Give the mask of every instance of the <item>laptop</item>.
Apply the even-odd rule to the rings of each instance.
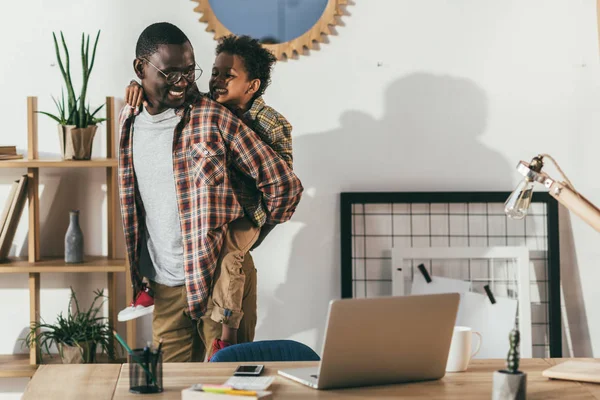
[[[322,358],[318,367],[310,368],[284,369],[277,371],[280,375],[316,389],[345,388],[441,379],[444,375],[460,298],[458,293],[441,294],[357,299],[332,300],[329,305],[328,317],[322,351]]]

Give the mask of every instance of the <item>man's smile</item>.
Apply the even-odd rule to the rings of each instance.
[[[170,90],[169,91],[169,95],[177,99],[179,99],[183,97],[185,93],[185,90],[181,89],[172,89]]]

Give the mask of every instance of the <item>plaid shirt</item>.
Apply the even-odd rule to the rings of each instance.
[[[289,167],[293,168],[292,145],[292,140],[291,136],[292,128],[291,124],[286,120],[284,116],[271,107],[267,106],[261,95],[254,100],[250,109],[244,114],[242,118],[273,150],[288,163]]]
[[[241,117],[244,122],[257,133],[260,138],[267,144],[292,168],[293,164],[292,149],[291,124],[279,113],[271,107],[267,106],[261,96],[255,99],[250,109]],[[233,185],[235,190],[247,216],[259,227],[265,224],[267,217],[260,193],[253,189],[252,181],[242,175],[237,179],[233,179]]]
[[[303,188],[300,181],[286,163],[250,129],[224,107],[203,95],[176,111],[183,117],[175,129],[173,141],[173,170],[183,239],[185,278],[188,307],[191,318],[198,319],[205,313],[213,275],[228,223],[244,216],[244,211],[238,200],[232,184],[232,177],[243,176],[252,181],[256,192],[260,193],[269,223],[278,224],[290,219],[300,199]],[[133,163],[132,149],[133,125],[133,108],[127,106],[121,111],[120,120],[121,134],[119,160],[119,185],[121,210],[126,244],[134,289],[137,294],[141,285],[141,277],[139,269],[139,258],[144,229],[144,210],[137,186]]]

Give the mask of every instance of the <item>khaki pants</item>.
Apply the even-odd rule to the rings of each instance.
[[[163,362],[200,362],[211,356],[212,344],[213,340],[221,337],[222,324],[220,316],[227,317],[223,307],[241,299],[239,310],[232,311],[228,321],[232,322],[232,316],[239,316],[238,325],[238,343],[251,342],[254,338],[257,315],[257,281],[256,270],[251,255],[247,252],[258,237],[259,229],[246,219],[240,219],[230,224],[215,273],[214,295],[209,298],[207,313],[198,321],[191,320],[187,311],[187,301],[185,285],[170,287],[153,282],[149,282],[154,294],[155,307],[153,315],[153,344],[157,347],[159,339],[163,338]],[[222,293],[227,299],[212,300],[218,293]],[[216,322],[211,316],[216,313],[219,317]],[[233,271],[233,276],[222,271]],[[242,281],[239,275],[244,276]]]
[[[237,330],[244,315],[243,299],[246,295],[245,284],[247,271],[242,267],[246,257],[251,257],[248,252],[258,238],[260,231],[248,218],[241,218],[229,224],[228,231],[218,261],[213,280],[212,300],[209,304],[209,309],[206,314],[215,322],[226,325]]]

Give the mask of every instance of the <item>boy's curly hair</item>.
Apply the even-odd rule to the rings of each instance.
[[[259,90],[254,94],[253,99],[263,95],[266,89],[271,84],[271,73],[273,66],[277,60],[275,56],[267,49],[261,46],[258,40],[252,38],[246,35],[237,36],[235,35],[229,35],[220,39],[216,49],[216,55],[226,53],[239,56],[243,61],[249,79],[259,79],[261,83]]]

